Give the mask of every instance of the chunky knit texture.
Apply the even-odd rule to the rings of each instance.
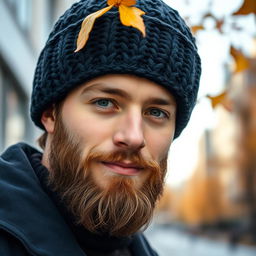
[[[147,13],[142,16],[146,27],[146,37],[142,37],[141,33],[137,29],[120,24],[118,9],[115,7],[96,20],[86,45],[81,51],[74,53],[77,37],[83,20],[87,15],[107,6],[106,0],[83,0],[76,3],[61,16],[53,29],[45,46],[39,58],[34,77],[31,107],[31,117],[35,124],[43,129],[40,119],[43,111],[52,104],[61,101],[74,88],[95,77],[107,74],[132,74],[149,79],[161,85],[173,94],[177,103],[177,112],[175,136],[176,139],[187,124],[196,101],[201,70],[200,61],[194,39],[185,23],[177,12],[160,0],[137,0],[136,6]]]

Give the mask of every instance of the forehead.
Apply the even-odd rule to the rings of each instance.
[[[126,98],[140,98],[145,100],[153,97],[160,98],[175,104],[175,100],[173,95],[167,90],[163,87],[156,83],[150,80],[136,76],[132,75],[124,74],[113,74],[109,75],[98,77],[83,84],[74,92],[78,94],[84,93],[103,92],[116,94],[122,96]]]

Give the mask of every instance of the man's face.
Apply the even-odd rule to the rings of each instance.
[[[92,162],[90,170],[96,183],[104,189],[111,181],[112,177],[124,176],[135,181],[137,186],[140,187],[149,175],[148,170],[141,170],[139,166],[134,165],[129,158],[130,153],[138,152],[147,160],[154,160],[160,163],[166,156],[171,143],[174,132],[175,124],[175,102],[172,96],[167,93],[163,88],[145,79],[135,77],[126,75],[109,75],[104,77],[95,79],[77,89],[66,98],[62,111],[62,117],[63,123],[69,132],[77,136],[83,146],[83,156],[85,157],[91,149],[102,152],[112,152],[121,151],[127,153],[127,158],[120,162]]]
[[[62,196],[68,198],[69,204],[75,205],[80,210],[72,210],[80,219],[85,226],[91,221],[82,216],[97,215],[100,220],[94,229],[91,224],[88,229],[93,231],[102,229],[99,223],[106,223],[105,231],[109,231],[110,220],[116,226],[120,225],[120,230],[111,233],[118,235],[129,234],[124,227],[132,227],[132,223],[137,223],[131,232],[135,231],[141,227],[139,222],[143,224],[147,223],[150,217],[156,200],[162,191],[163,179],[165,174],[167,154],[174,135],[176,106],[174,98],[163,88],[149,80],[129,75],[108,75],[92,80],[71,92],[63,102],[60,114],[60,121],[54,120],[52,125],[55,126],[52,133],[48,131],[51,142],[51,150],[49,157],[53,184],[62,184],[64,179],[64,171],[68,181],[67,185],[57,185]],[[89,215],[88,208],[88,201],[93,210]],[[107,212],[102,208],[111,209],[111,204],[113,209]],[[128,216],[135,215],[129,220],[125,220]],[[142,215],[143,220],[139,221],[139,215]],[[96,189],[89,192],[89,187]],[[73,183],[74,190],[70,192],[71,188]],[[123,211],[123,220],[121,215],[120,211]],[[112,219],[109,215],[117,217]],[[87,196],[91,193],[89,200]],[[126,221],[126,225],[121,226]]]

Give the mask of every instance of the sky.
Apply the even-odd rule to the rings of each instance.
[[[233,61],[229,54],[229,48],[231,43],[237,48],[241,49],[246,53],[251,53],[253,46],[252,34],[256,34],[255,20],[252,14],[246,17],[236,17],[240,26],[244,29],[239,32],[234,31],[230,28],[235,19],[229,17],[230,14],[239,9],[243,0],[203,0],[165,0],[165,2],[178,11],[182,17],[190,17],[191,24],[196,25],[200,24],[200,19],[204,13],[211,12],[216,18],[225,18],[224,35],[214,29],[215,21],[211,18],[207,18],[204,23],[205,30],[197,32],[197,43],[202,63],[202,74],[200,84],[200,88],[198,96],[198,103],[193,112],[189,123],[179,138],[174,141],[169,152],[168,167],[167,183],[173,186],[178,186],[188,179],[192,175],[198,160],[198,144],[203,132],[207,129],[213,129],[216,125],[216,113],[212,108],[210,102],[205,96],[209,94],[214,96],[222,92],[225,88],[227,77],[227,65],[232,67]],[[208,4],[212,1],[212,5]]]

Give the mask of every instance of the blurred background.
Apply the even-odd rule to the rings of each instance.
[[[200,256],[211,255],[218,256],[239,255],[243,256],[256,255],[256,99],[256,0],[164,0],[178,11],[193,31],[202,60],[202,76],[198,101],[188,126],[183,133],[173,144],[169,153],[168,172],[164,194],[157,207],[155,217],[146,234],[154,248],[163,256]],[[40,131],[34,127],[29,117],[29,100],[35,65],[40,52],[55,21],[75,0],[0,0],[0,152],[13,143],[24,141],[36,146],[36,138],[40,135]]]

